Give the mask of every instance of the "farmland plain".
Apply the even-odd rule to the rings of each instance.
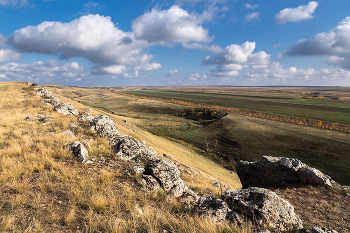
[[[214,93],[206,91],[197,91],[157,90],[129,90],[121,92],[140,96],[168,99],[172,99],[190,102],[198,104],[203,104],[248,110],[250,111],[281,115],[306,119],[321,121],[326,121],[332,123],[337,123],[346,125],[350,124],[350,102],[334,101],[319,99],[304,99],[306,95],[289,93],[275,93],[243,92],[228,92]]]

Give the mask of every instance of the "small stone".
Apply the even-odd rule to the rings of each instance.
[[[214,187],[220,187],[220,182],[219,181],[215,181],[213,184]]]
[[[65,130],[67,131],[63,131],[63,135],[64,134],[69,137],[75,137],[74,133],[69,130]]]
[[[85,162],[89,159],[88,152],[85,148],[82,143],[78,141],[73,141],[69,146],[70,150],[71,150],[73,155],[80,160],[80,161]]]

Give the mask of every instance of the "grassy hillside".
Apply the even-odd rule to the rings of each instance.
[[[180,230],[184,232],[233,232],[239,230],[235,227],[226,225],[215,227],[210,220],[193,215],[187,207],[175,200],[166,202],[164,192],[148,193],[141,191],[137,181],[138,177],[127,175],[122,163],[115,163],[107,139],[98,137],[84,125],[79,125],[76,121],[76,117],[60,115],[48,107],[39,104],[40,99],[26,84],[14,82],[0,83],[0,232],[7,232],[158,232],[164,229],[171,231]],[[202,169],[200,175],[180,174],[187,184],[202,195],[216,195],[221,191],[212,185],[213,180],[223,178],[222,182],[230,183],[232,187],[238,186],[237,179],[227,171],[207,160],[200,160],[200,156],[172,142],[168,142],[131,125],[122,123],[115,117],[118,122],[118,129],[120,133],[134,136],[146,142],[160,153],[168,152],[182,162],[190,164],[202,163],[203,167],[209,167],[213,169],[210,174],[217,175],[214,179]],[[89,142],[90,146],[89,152],[90,158],[96,161],[93,165],[84,165],[74,159],[66,148],[70,142],[83,139]],[[29,115],[34,116],[39,114],[48,114],[53,117],[53,121],[49,123],[23,120]],[[80,111],[87,107],[74,101],[61,97],[62,102],[70,102]],[[71,130],[76,136],[71,138],[64,134],[63,130]],[[243,231],[249,232],[249,228],[243,228]],[[93,110],[94,116],[100,112]],[[75,128],[74,123],[80,126]]]
[[[331,123],[350,124],[350,102],[344,102],[313,99],[305,99],[300,95],[263,93],[265,94],[257,94],[237,92],[216,93],[194,92],[169,91],[159,90],[127,90],[122,92],[139,96],[153,97],[158,98],[173,99],[195,103],[220,106],[247,110],[265,113],[282,115],[320,121],[326,121]]]
[[[141,127],[154,134],[180,142],[186,147],[191,147],[197,152],[212,158],[217,162],[227,166],[232,167],[238,159],[253,161],[260,159],[262,155],[283,156],[297,158],[331,176],[338,182],[349,185],[350,175],[350,135],[345,133],[273,121],[234,114],[230,114],[211,124],[203,126],[196,121],[172,115],[173,110],[185,110],[189,107],[158,101],[124,96],[113,93],[113,89],[66,87],[57,86],[52,89],[66,96],[91,106],[104,109],[122,116],[118,119],[127,119],[129,123]],[[288,99],[295,95],[277,93],[280,99]],[[274,95],[263,93],[263,97]],[[339,103],[334,101],[327,101],[333,103]]]

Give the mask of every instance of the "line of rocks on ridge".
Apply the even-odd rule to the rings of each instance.
[[[179,198],[181,202],[191,203],[195,203],[199,198],[195,192],[188,188],[188,187],[180,177],[180,171],[174,163],[157,157],[153,148],[147,148],[145,142],[140,141],[130,136],[124,135],[120,135],[115,126],[113,121],[106,115],[98,115],[95,117],[91,116],[92,112],[90,111],[79,114],[75,107],[70,103],[61,104],[58,98],[53,96],[52,93],[45,89],[41,88],[35,88],[36,94],[42,97],[42,101],[41,103],[47,106],[53,106],[53,109],[59,113],[65,115],[79,115],[77,120],[81,122],[90,122],[90,129],[96,132],[98,136],[108,138],[110,141],[114,155],[120,159],[128,162],[132,171],[137,174],[141,175],[141,183],[148,191],[155,191],[161,188],[166,192],[169,198]],[[82,143],[78,141],[74,141],[68,146],[74,156],[79,160],[85,163],[93,163],[89,159],[88,152]]]
[[[264,172],[258,170],[256,165],[260,162],[250,163],[241,161],[236,169],[244,188],[236,190],[226,190],[221,195],[222,199],[218,199],[211,196],[207,197],[200,197],[188,187],[180,177],[180,171],[173,162],[158,158],[154,149],[146,146],[145,142],[137,140],[133,137],[119,134],[113,122],[108,116],[104,115],[91,116],[92,110],[79,114],[72,104],[68,103],[63,104],[47,90],[40,88],[36,88],[36,94],[42,96],[42,104],[50,106],[59,113],[66,115],[78,115],[77,121],[90,122],[90,129],[96,132],[98,136],[109,138],[113,153],[119,159],[127,162],[131,171],[141,176],[141,183],[148,191],[163,189],[167,194],[169,198],[179,198],[179,200],[186,203],[193,204],[193,211],[200,216],[208,216],[214,223],[219,224],[227,221],[234,224],[243,225],[249,223],[261,232],[269,232],[266,228],[280,232],[291,232],[299,229],[303,232],[309,232],[303,228],[301,219],[295,214],[293,206],[286,200],[280,197],[275,193],[267,189],[259,187],[249,187],[252,186],[262,186],[261,179],[259,176],[264,177],[270,172],[271,166]],[[285,182],[293,181],[297,178],[290,174],[297,172],[296,177],[300,176],[299,180],[318,183],[321,178],[326,186],[333,183],[332,179],[324,174],[320,179],[313,177],[318,172],[299,161],[282,158],[264,157],[260,163],[271,163],[279,168],[271,169],[276,172],[271,176],[279,176],[278,171],[295,178],[288,178]],[[88,152],[80,141],[74,141],[69,146],[72,154],[84,163],[93,163],[89,159]],[[326,229],[314,228],[312,233],[336,233]],[[279,180],[274,182],[279,185],[284,182]],[[40,120],[40,116],[36,117]]]

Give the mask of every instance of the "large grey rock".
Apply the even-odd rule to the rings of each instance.
[[[135,159],[136,161],[141,162],[145,164],[149,164],[159,159],[158,158],[152,151],[151,151],[146,147],[145,143],[142,142],[130,136],[117,136],[112,138],[111,142],[112,146],[112,149],[115,155],[119,157],[120,159],[127,160]]]
[[[141,183],[147,190],[152,191],[156,191],[160,189],[160,186],[158,182],[153,176],[149,175],[142,175]]]
[[[50,104],[54,106],[57,106],[61,104],[60,100],[56,97],[52,96],[48,98],[43,98],[42,101],[43,102]]]
[[[74,156],[79,160],[83,162],[87,162],[89,157],[88,155],[88,151],[85,148],[82,143],[78,141],[73,141],[69,146],[69,148]]]
[[[51,92],[45,89],[40,88],[36,88],[35,90],[34,88],[36,95],[43,97],[45,97],[49,98],[53,96]]]
[[[267,189],[254,187],[247,188],[249,189],[228,190],[222,193],[222,198],[226,200],[227,204],[232,207],[232,211],[244,216],[255,225],[259,227],[263,227],[267,225],[276,231],[286,232],[290,232],[293,230],[302,228],[302,220],[295,214],[293,206],[287,201],[280,197],[275,193]]]
[[[228,206],[226,202],[220,199],[217,199],[212,196],[208,196],[210,197],[201,197],[193,208],[194,212],[198,214],[200,216],[206,216],[211,218],[212,222],[216,223],[220,223],[226,220],[228,220],[228,216],[231,211],[232,213],[232,211]],[[235,214],[230,214],[233,215]]]
[[[191,190],[187,186],[184,182],[180,177],[180,172],[174,163],[166,160],[161,159],[156,161],[149,165],[145,172],[155,177],[157,181],[159,181],[161,187],[163,188],[170,198],[179,198],[182,202],[192,203],[198,201],[198,196]]]
[[[305,184],[316,185],[331,186],[332,180],[330,177],[325,175],[316,169],[308,167],[308,166],[297,159],[292,159],[288,158],[280,157],[263,156],[261,160],[253,162],[239,161],[236,166],[236,170],[239,177],[241,181],[243,188],[252,187],[267,187],[278,186],[286,184]]]
[[[61,105],[54,106],[54,109],[59,113],[65,115],[78,115],[79,113],[77,109],[70,103],[65,103],[63,104],[59,104]]]
[[[308,184],[324,186],[332,187],[333,180],[328,176],[324,174],[318,170],[314,168],[308,167],[304,167],[300,169],[299,170],[297,174],[297,175],[302,184]]]
[[[97,134],[102,137],[106,137],[111,138],[119,134],[114,124],[114,123],[108,116],[100,114],[95,117],[90,124],[90,129],[94,131],[97,131]]]
[[[199,197],[195,192],[188,188],[187,188],[180,198],[179,199],[180,201],[188,204],[197,203],[197,202],[199,198]]]
[[[180,172],[174,163],[164,160],[158,160],[153,163],[149,165],[148,169],[147,173],[148,172],[159,180],[162,186],[166,192],[169,192],[175,185],[182,186],[182,182],[178,182],[179,178],[180,180]]]
[[[80,114],[79,115],[77,119],[77,120],[81,122],[92,122],[94,118],[94,117],[87,113],[88,112],[84,112]]]
[[[338,233],[337,231],[333,230],[329,230],[326,228],[313,227],[312,229],[312,233]]]

